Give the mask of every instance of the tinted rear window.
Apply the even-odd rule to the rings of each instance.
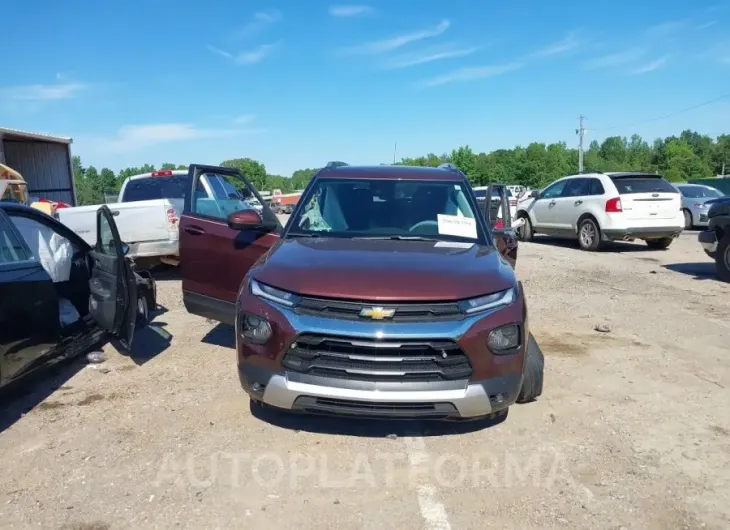
[[[124,191],[122,202],[131,202],[160,199],[180,199],[184,198],[187,179],[187,175],[181,175],[177,176],[155,177],[142,178],[129,181]]]
[[[611,177],[620,195],[640,193],[650,193],[654,192],[673,193],[679,193],[674,187],[662,178],[640,177],[615,178]]]

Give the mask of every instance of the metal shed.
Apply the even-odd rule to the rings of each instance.
[[[72,139],[28,132],[6,128],[0,128],[0,161],[19,172],[27,182],[30,195],[68,203],[76,206],[76,194],[72,166],[70,146]]]

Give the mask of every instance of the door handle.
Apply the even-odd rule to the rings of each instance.
[[[577,206],[581,204],[582,204],[583,201],[582,200],[578,200],[573,203]]]
[[[556,202],[557,201],[553,200],[549,203],[549,206],[552,206],[556,204]]]
[[[206,232],[202,229],[197,227],[186,227],[185,226],[184,231],[192,235],[202,235]]]
[[[118,216],[120,212],[116,210],[109,210],[111,211],[111,215],[114,216]]]

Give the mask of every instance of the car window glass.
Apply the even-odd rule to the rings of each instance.
[[[98,214],[99,222],[99,238],[97,242],[96,250],[103,254],[115,256],[117,252],[116,247],[116,243],[112,229],[106,216],[104,215]]]
[[[556,198],[561,195],[564,188],[567,184],[569,180],[563,180],[555,183],[546,188],[541,198]]]
[[[612,177],[612,180],[620,195],[640,193],[650,193],[654,192],[673,193],[678,193],[677,189],[673,187],[670,183],[661,178],[655,177]]]
[[[26,261],[32,258],[27,253],[19,240],[10,230],[3,220],[0,220],[0,263],[7,263],[23,261]]]
[[[225,221],[231,213],[250,208],[244,200],[244,195],[248,190],[244,181],[231,176],[206,173],[201,176],[198,185],[205,179],[213,196],[203,193],[196,193],[192,205],[192,211],[197,214]]]
[[[122,202],[132,202],[161,199],[165,198],[170,199],[180,199],[184,198],[188,175],[174,175],[172,176],[153,176],[129,180],[125,186],[123,195]]]
[[[590,190],[589,195],[604,195],[605,191],[602,184],[600,180],[593,177],[590,181]]]

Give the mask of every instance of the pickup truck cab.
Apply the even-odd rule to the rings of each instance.
[[[450,164],[437,168],[397,166],[356,167],[333,162],[315,174],[284,229],[264,201],[262,215],[239,202],[199,199],[187,193],[181,221],[180,250],[183,299],[187,311],[234,326],[240,382],[254,405],[304,412],[398,418],[470,419],[503,415],[511,404],[533,400],[542,393],[543,356],[529,332],[525,295],[513,269],[518,244],[506,214],[504,228],[492,229],[465,175]],[[193,191],[202,178],[218,177],[238,181],[246,179],[234,169],[193,165],[187,187]],[[505,191],[500,191],[502,212],[510,212]],[[217,211],[208,201],[218,202]]]
[[[189,170],[161,170],[129,177],[123,183],[116,203],[108,204],[123,239],[129,246],[129,257],[135,259],[142,268],[150,268],[160,262],[177,264],[179,259],[179,236],[178,223],[183,207]],[[95,215],[98,205],[59,209],[58,218],[92,246],[95,242]],[[195,191],[196,197],[207,200],[210,207],[217,208],[231,197],[244,200],[239,191],[223,179],[213,176],[198,179]]]

